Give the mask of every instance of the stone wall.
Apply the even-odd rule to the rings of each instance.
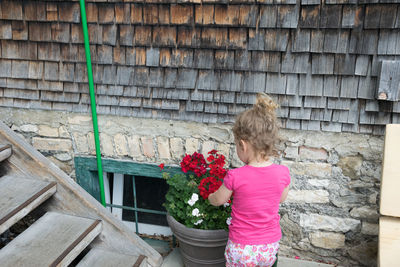
[[[328,133],[282,129],[281,157],[277,161],[289,166],[292,177],[291,189],[287,201],[281,208],[283,236],[280,254],[325,262],[339,263],[344,266],[376,266],[376,261],[378,226],[378,205],[383,142],[383,137],[346,133]],[[109,158],[131,160],[135,162],[177,164],[184,153],[191,153],[195,151],[206,152],[213,148],[218,149],[228,157],[231,168],[241,165],[236,155],[230,125],[220,124],[205,124],[163,120],[153,120],[103,115],[99,117],[100,140],[104,157]],[[73,159],[76,155],[94,155],[95,151],[93,138],[91,116],[83,114],[51,111],[20,110],[11,108],[0,108],[0,118],[36,148],[74,178]]]

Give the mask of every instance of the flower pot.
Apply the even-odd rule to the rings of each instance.
[[[184,265],[187,267],[221,267],[225,266],[224,250],[228,239],[228,232],[224,230],[205,230],[189,228],[178,222],[171,216],[167,213],[167,221],[173,233],[179,241],[181,256],[182,254]]]

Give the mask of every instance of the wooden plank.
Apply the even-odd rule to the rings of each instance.
[[[383,267],[391,267],[398,266],[400,259],[400,253],[399,255],[400,247],[400,218],[386,217],[384,216],[379,218],[379,234],[378,257],[378,266]]]
[[[0,234],[2,233],[46,200],[56,192],[56,183],[51,183],[8,175],[0,178]]]
[[[105,202],[107,203],[111,203],[111,194],[110,189],[109,178],[107,172],[103,172],[104,191],[105,195]],[[108,211],[112,212],[112,208],[110,207],[106,207]]]
[[[1,250],[0,251],[0,266],[66,266],[100,233],[102,226],[101,221],[52,212],[48,212],[31,226]]]
[[[1,162],[10,157],[12,153],[12,149],[11,145],[7,145],[9,144],[5,145],[0,145],[0,162]]]
[[[292,51],[295,52],[306,52],[310,51],[310,46],[311,38],[310,40],[311,32],[311,31],[307,29],[300,29],[296,31],[295,36],[295,40],[293,43]]]
[[[73,211],[75,215],[101,219],[104,229],[102,232],[102,242],[105,246],[112,247],[122,253],[131,254],[142,254],[147,256],[149,264],[153,266],[160,266],[162,262],[162,257],[158,252],[136,235],[134,231],[128,227],[122,222],[114,218],[101,204],[54,164],[31,146],[22,138],[15,133],[8,127],[0,121],[0,143],[7,143],[13,145],[13,153],[15,156],[10,157],[7,163],[12,169],[29,177],[36,177],[39,179],[57,182],[57,192],[53,197],[51,203],[51,209],[54,210],[64,211],[68,210]],[[103,169],[107,172],[118,172],[119,167],[122,167],[133,174],[137,172],[141,174],[151,175],[151,177],[157,177],[162,178],[162,174],[156,164],[141,164],[137,163],[137,165],[145,165],[139,170],[133,170],[134,163],[130,161],[119,161],[117,165],[114,161],[103,159]],[[88,173],[94,173],[97,169],[96,157],[90,157],[91,161],[86,164],[89,168]],[[198,113],[194,113],[194,119],[203,117]]]
[[[398,217],[400,217],[400,205],[397,204],[400,203],[400,195],[397,190],[400,186],[400,172],[396,169],[399,161],[400,147],[400,124],[387,124],[386,127],[386,131],[384,145],[384,152],[381,182],[380,214],[384,215]]]
[[[147,262],[145,257],[143,255],[137,256],[122,254],[117,252],[96,248],[95,248],[90,250],[88,254],[78,263],[77,267],[90,267],[94,266],[99,267],[107,267],[111,266],[116,267],[125,267],[132,266],[130,267],[136,266],[141,267],[147,266]]]
[[[112,204],[119,205],[123,206],[123,202],[124,182],[124,174],[114,173],[113,188],[113,197]],[[112,208],[112,213],[114,217],[120,220],[122,220],[122,209],[120,208]]]
[[[378,91],[377,95],[378,99],[390,101],[395,101],[400,100],[400,61],[393,61],[383,60],[380,65],[379,75],[378,80]]]

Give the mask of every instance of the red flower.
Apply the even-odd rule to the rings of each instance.
[[[164,168],[164,163],[162,163],[159,165],[158,166],[160,169],[161,170],[165,169]]]

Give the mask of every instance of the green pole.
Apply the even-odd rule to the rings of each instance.
[[[87,22],[85,4],[85,0],[80,0],[80,4],[82,24],[84,40],[87,69],[89,86],[91,106],[93,126],[94,132],[95,143],[96,153],[98,172],[100,191],[101,202],[104,207],[106,206],[105,199],[103,174],[101,156],[99,137],[98,125],[95,96],[94,89],[93,77],[91,59]]]

